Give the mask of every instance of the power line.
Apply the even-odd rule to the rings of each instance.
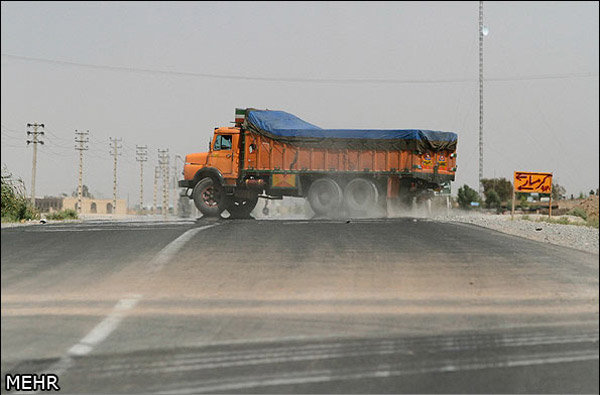
[[[23,130],[15,129],[7,127],[5,124],[0,124],[4,130],[4,131],[8,131],[20,134],[24,131]]]
[[[22,141],[22,137],[14,137],[10,135],[3,135],[1,136],[4,140],[5,138],[8,139]]]
[[[106,70],[122,72],[138,73],[192,77],[207,78],[227,80],[238,80],[272,82],[311,83],[342,84],[433,84],[456,83],[476,83],[477,79],[467,78],[429,79],[397,79],[349,78],[336,79],[330,78],[272,77],[232,75],[178,71],[145,68],[125,66],[104,65],[43,58],[22,56],[10,54],[0,54],[4,57],[18,60],[52,64],[66,66],[72,66],[98,70]],[[485,81],[498,82],[532,80],[564,79],[571,78],[582,78],[597,77],[598,73],[589,72],[579,73],[544,74],[508,77],[488,78]]]
[[[10,147],[11,148],[25,149],[28,147],[15,145],[7,144],[2,144],[2,146]]]

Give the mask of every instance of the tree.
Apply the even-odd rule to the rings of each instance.
[[[93,199],[94,197],[90,192],[88,186],[84,184],[83,186],[82,184],[82,197],[86,198],[90,198]],[[76,190],[72,192],[72,196],[75,197],[79,196],[78,195],[78,193],[77,188]]]
[[[482,179],[481,182],[483,186],[484,190],[484,194],[486,197],[486,202],[489,191],[495,191],[501,201],[506,201],[510,199],[512,194],[513,187],[512,183],[508,180],[504,178],[494,178],[490,179]]]
[[[519,205],[522,209],[523,208],[529,207],[529,203],[527,199],[527,194],[521,194],[519,200]]]
[[[485,201],[487,209],[488,208],[495,208],[499,207],[501,203],[501,199],[496,191],[493,189],[487,192]]]
[[[552,183],[552,199],[555,200],[561,200],[565,198],[566,190],[564,187],[556,183]]]
[[[36,208],[31,204],[31,200],[26,196],[24,184],[21,179],[15,179],[5,166],[2,167],[1,182],[1,195],[0,208],[2,221],[19,221],[39,218],[39,214]]]
[[[458,191],[458,202],[460,207],[466,209],[471,208],[471,202],[479,202],[479,195],[476,191],[465,184],[462,188],[461,186]]]

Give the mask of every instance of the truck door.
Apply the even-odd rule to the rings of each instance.
[[[238,176],[234,172],[234,159],[235,155],[233,141],[233,134],[216,134],[213,143],[213,148],[210,155],[210,165],[220,170],[224,177],[229,178]]]

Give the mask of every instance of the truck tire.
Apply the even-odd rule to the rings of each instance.
[[[329,178],[322,178],[313,182],[310,187],[308,193],[308,200],[311,207],[317,215],[335,215],[341,208],[343,201],[343,193],[341,188],[336,181]]]
[[[378,189],[374,182],[370,180],[362,178],[355,178],[347,184],[344,190],[344,203],[347,210],[352,214],[363,215],[376,212],[379,208],[379,204],[380,198]]]
[[[225,197],[222,189],[220,185],[210,178],[202,178],[195,186],[193,190],[192,195],[195,205],[202,214],[208,217],[219,217],[225,208]]]
[[[258,201],[258,193],[256,196],[249,199],[237,198],[231,198],[228,203],[227,207],[227,211],[230,213],[230,217],[238,219],[249,218],[252,211],[255,208]]]

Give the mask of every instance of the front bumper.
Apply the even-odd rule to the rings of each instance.
[[[192,188],[194,187],[193,180],[179,180],[178,182],[178,186],[182,188]]]

